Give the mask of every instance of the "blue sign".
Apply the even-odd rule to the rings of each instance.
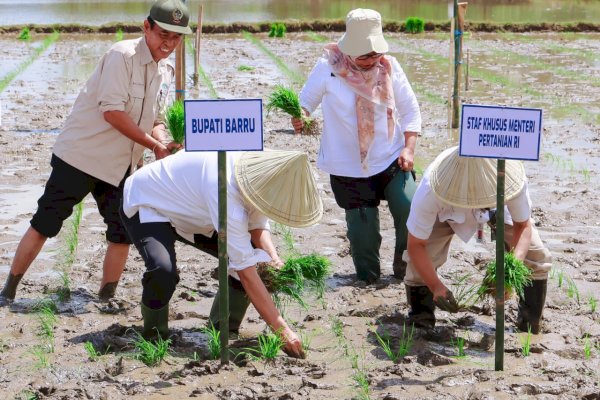
[[[459,155],[464,156],[503,159],[533,160],[539,160],[540,146],[542,127],[542,110],[538,109],[464,104],[462,108],[462,116],[460,130]]]
[[[184,100],[185,122],[185,147],[187,151],[238,151],[263,150],[263,134],[262,99],[234,99],[230,100]]]

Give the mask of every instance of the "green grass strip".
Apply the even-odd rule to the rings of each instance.
[[[27,59],[17,66],[14,70],[10,71],[7,75],[0,80],[0,92],[4,91],[11,81],[23,71],[30,65],[51,45],[57,41],[60,35],[58,32],[54,31],[49,37],[45,38],[41,46],[36,48],[33,53]]]
[[[308,35],[310,39],[316,42],[323,43],[330,41],[327,37],[320,35],[312,31],[306,31],[305,33]]]
[[[201,65],[198,66],[199,69],[198,72],[199,77],[206,87],[208,88],[210,97],[214,99],[220,98],[211,80]],[[186,47],[191,54],[192,54],[195,60],[196,55],[196,51],[191,41],[186,36],[185,41]]]
[[[257,38],[253,35],[247,31],[243,31],[244,38],[251,42],[274,61],[281,71],[285,73],[295,84],[302,85],[305,80],[304,76],[296,71],[289,68],[282,59],[275,54],[264,45],[261,40]]]

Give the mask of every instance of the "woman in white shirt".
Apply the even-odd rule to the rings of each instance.
[[[405,281],[408,302],[410,307],[409,321],[417,326],[431,328],[435,325],[434,311],[436,306],[447,311],[457,312],[458,306],[451,292],[438,277],[437,270],[448,259],[450,244],[455,233],[466,243],[473,237],[479,224],[488,222],[488,210],[496,205],[496,160],[460,157],[456,146],[440,154],[426,171],[415,193],[407,225],[409,233],[407,257],[408,265]],[[545,302],[547,278],[552,262],[551,254],[544,246],[535,227],[530,218],[531,205],[523,165],[520,161],[507,160],[505,178],[505,245],[510,250],[532,270],[532,284],[525,288],[523,297],[519,299],[518,329],[525,331],[531,328],[532,333],[539,333],[543,307]]]
[[[349,12],[346,18],[346,32],[338,42],[326,45],[323,57],[317,62],[300,94],[300,102],[306,115],[310,115],[321,103],[324,123],[317,164],[320,169],[330,174],[331,185],[337,204],[346,211],[347,234],[358,279],[371,283],[380,276],[380,264],[379,249],[381,242],[378,207],[381,200],[387,200],[394,222],[396,234],[394,264],[394,275],[401,280],[404,276],[406,267],[401,255],[406,248],[406,222],[415,185],[412,173],[416,138],[421,129],[421,117],[417,100],[407,79],[396,59],[388,55],[388,45],[383,36],[380,13],[366,9],[357,9]],[[302,130],[303,120],[293,118],[292,123],[297,133]]]

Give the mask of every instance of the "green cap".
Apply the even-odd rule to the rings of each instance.
[[[192,31],[188,25],[190,14],[186,6],[179,0],[157,0],[150,10],[149,16],[155,21],[160,28],[172,32],[184,34],[191,34]]]

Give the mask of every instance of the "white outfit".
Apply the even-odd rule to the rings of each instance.
[[[408,231],[418,239],[427,240],[430,236],[437,218],[442,222],[447,222],[458,236],[466,243],[471,239],[477,230],[478,224],[487,222],[489,218],[487,210],[454,207],[439,200],[430,187],[430,166],[425,172],[412,200],[410,212],[407,222]],[[524,187],[518,195],[505,203],[505,224],[512,225],[512,221],[523,222],[530,218],[531,203],[526,181]],[[455,150],[451,148],[442,153],[437,157],[445,157],[446,152]]]
[[[123,212],[130,218],[139,212],[140,223],[155,222],[169,222],[181,236],[193,243],[195,234],[201,234],[210,238],[219,227],[218,196],[218,156],[216,152],[187,152],[183,150],[158,162],[152,163],[140,169],[127,179],[125,183],[123,199]],[[269,229],[268,219],[253,206],[244,201],[233,173],[236,161],[241,153],[227,153],[227,211],[228,215],[227,236],[227,246],[230,274],[237,277],[234,272],[253,266],[258,262],[268,262],[272,259],[264,250],[252,248],[249,230],[260,229]]]
[[[399,155],[404,146],[404,132],[421,132],[421,115],[416,97],[402,69],[394,57],[390,57],[392,68],[392,84],[399,121],[396,121],[395,131],[392,140],[388,140],[387,117],[387,110],[385,106],[375,105],[375,136],[366,160],[367,170],[362,167],[360,158],[357,117],[355,101],[356,95],[344,82],[342,78],[335,77],[327,59],[321,58],[311,72],[300,94],[300,105],[312,114],[318,106],[322,104],[324,126],[321,137],[317,166],[323,171],[333,175],[348,177],[370,177],[386,169]]]

